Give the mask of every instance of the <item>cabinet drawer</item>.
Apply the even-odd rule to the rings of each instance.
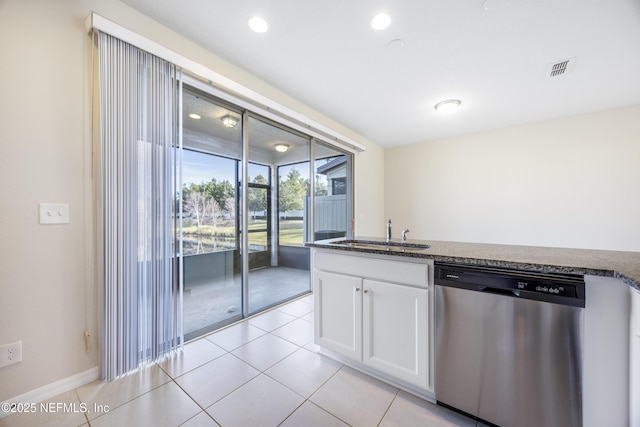
[[[337,254],[325,252],[315,252],[315,269],[333,272],[367,278],[411,285],[415,286],[426,287],[428,282],[428,265],[415,263],[387,260],[376,258]]]

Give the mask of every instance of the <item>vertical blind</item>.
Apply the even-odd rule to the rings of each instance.
[[[99,208],[100,266],[103,280],[102,345],[102,377],[110,380],[160,358],[182,345],[181,293],[178,250],[179,246],[177,216],[179,192],[179,143],[180,73],[174,65],[102,32],[98,32],[99,134]]]

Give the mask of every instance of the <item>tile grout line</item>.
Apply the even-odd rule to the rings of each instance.
[[[238,322],[190,341],[188,343],[193,343],[203,339],[224,351],[224,353],[212,359],[174,377],[165,369],[158,362],[154,362],[142,368],[143,369],[149,369],[155,366],[170,379],[170,380],[151,388],[114,408],[112,410],[118,409],[125,405],[130,403],[172,382],[192,401],[201,409],[201,412],[205,412],[216,424],[220,425],[207,411],[207,409],[256,378],[261,374],[262,374],[275,381],[282,386],[290,390],[299,396],[304,398],[304,401],[292,412],[285,419],[289,418],[297,409],[309,399],[305,398],[278,381],[267,374],[266,371],[292,354],[302,349],[309,350],[304,347],[314,340],[307,341],[303,346],[271,333],[275,330],[285,326],[297,319],[306,320],[301,318],[313,312],[313,310],[298,316],[278,310],[279,306],[265,312],[242,320]],[[204,408],[182,387],[177,383],[176,379],[185,375],[227,354],[228,354],[251,367],[260,373],[259,374],[251,378],[220,398],[206,408]],[[231,352],[243,346],[248,344],[268,334],[272,336],[272,337],[281,339],[298,347],[295,351],[285,356],[281,359],[262,370],[241,359]],[[230,351],[207,339],[211,335],[242,323],[244,322],[248,325],[264,331],[265,333],[259,337],[254,338]],[[258,317],[272,311],[278,311],[281,313],[291,316],[291,320],[270,331],[266,330],[255,325],[249,323],[249,319]],[[338,372],[342,369],[344,365],[333,374],[321,385],[316,390],[316,391]],[[80,398],[77,387],[74,391],[76,398],[81,402]],[[91,427],[91,421],[86,414],[84,414],[86,422]],[[289,303],[301,300],[302,299],[308,297],[308,295],[306,295],[294,301],[287,302]],[[200,414],[200,411],[196,414],[184,422],[187,422],[192,418]],[[92,419],[95,420],[107,414],[102,414]],[[321,409],[339,419],[339,418],[327,411],[323,408],[319,407]],[[313,303],[309,305],[313,307]],[[182,350],[184,353],[184,346]],[[316,406],[313,402],[309,401]]]
[[[274,334],[272,332],[283,327],[297,319],[306,320],[304,319],[300,319],[313,311],[311,311],[298,316],[293,316],[294,319],[270,331],[267,331],[255,325],[250,325],[247,320],[248,325],[252,326],[265,331],[265,334],[255,338],[234,349],[234,350],[250,343],[251,342],[268,334],[275,338],[281,339],[298,347],[296,350],[262,370],[241,359],[230,351],[227,351],[227,354],[231,354],[232,356],[254,368],[260,373],[239,386],[225,395],[208,407],[210,407],[214,405],[237,390],[256,378],[262,375],[276,382],[276,383],[304,399],[301,403],[278,424],[279,426],[283,423],[301,407],[304,403],[308,402],[324,411],[348,425],[345,421],[316,404],[281,382],[269,375],[267,371],[293,354],[301,350],[310,351],[304,347],[314,340],[310,340],[303,345],[298,344],[288,340],[287,339]],[[341,370],[344,365],[343,365],[321,384],[316,389],[311,395],[310,397],[335,375]],[[217,424],[217,422],[207,411],[207,413]],[[282,312],[285,314],[291,315],[292,314]],[[203,411],[206,412],[206,408],[203,408]],[[187,395],[189,394],[183,390]]]
[[[290,390],[288,387],[278,381],[267,374],[266,375],[266,371],[276,364],[290,356],[292,353],[284,357],[280,360],[271,365],[263,370],[261,370],[247,362],[243,360],[234,354],[230,350],[225,354],[228,354],[251,367],[260,373],[257,375],[251,378],[226,394],[214,402],[206,408],[204,408],[195,401],[188,392],[178,385],[200,408],[202,408],[202,411],[206,413],[214,422],[220,426],[222,426],[214,417],[207,412],[207,408],[210,408],[225,398],[241,388],[261,375],[264,375]],[[294,411],[285,418],[285,420],[294,412],[300,407],[298,406]],[[293,392],[301,397],[305,398],[294,391],[291,390]],[[244,346],[255,339],[243,344]],[[271,332],[266,332],[263,336]],[[297,351],[303,347],[297,346],[300,347]],[[302,404],[305,402],[303,400]],[[239,348],[243,346],[237,347]]]
[[[350,424],[335,414],[326,409],[321,406],[310,400],[316,393],[344,368],[346,365],[340,362],[342,366],[338,369],[311,394],[307,400],[312,404],[317,407],[331,415],[342,422],[348,426],[352,426]],[[318,354],[320,353],[315,353]]]
[[[212,419],[213,419],[216,424],[222,425],[216,421],[214,417],[210,415],[206,410],[211,407],[234,392],[248,383],[260,375],[261,371],[252,365],[245,361],[241,359],[230,351],[228,351],[221,347],[225,352],[225,353],[195,368],[183,373],[179,376],[173,377],[167,373],[172,382],[176,384],[180,390],[184,392],[196,405]],[[259,372],[259,374],[249,379],[224,395],[215,401],[211,405],[204,407],[197,402],[184,388],[177,383],[176,379],[185,375],[195,370],[224,356],[228,355],[246,364],[252,368]],[[197,413],[194,417],[198,415]],[[250,342],[254,340],[248,341]]]
[[[78,402],[83,403],[81,399],[80,398],[78,391],[78,388],[74,388],[73,391],[76,397]],[[84,417],[85,417],[86,422],[90,427],[90,421],[87,415],[87,412],[83,412]]]
[[[190,418],[186,420],[182,423],[179,425],[182,425],[197,416],[202,412],[206,413],[216,424],[220,425],[206,410],[206,408],[203,408],[187,391],[176,382],[174,378],[171,378],[171,381],[190,399],[201,409],[201,411],[197,413]]]
[[[377,424],[378,427],[380,426],[387,414],[391,408],[393,404],[396,400],[400,391],[400,389],[396,389],[396,391],[394,397],[389,404],[384,413]]]
[[[226,353],[219,357],[212,360],[206,363],[208,363],[221,357],[227,354],[235,358],[241,362],[246,364],[260,373],[249,379],[224,395],[210,405],[204,408],[185,390],[175,381],[178,377],[174,378],[169,375],[169,376],[174,383],[192,400],[211,418],[219,425],[222,425],[216,421],[206,410],[211,407],[225,398],[250,382],[258,377],[262,374],[275,381],[279,384],[285,386],[267,374],[266,375],[266,371],[276,364],[290,355],[290,354],[284,357],[280,361],[276,362],[268,367],[263,371],[243,360],[228,350]],[[292,390],[291,391],[293,392],[299,395],[299,394]],[[300,347],[297,351],[303,347],[297,346]],[[181,376],[186,374],[184,372]]]
[[[111,383],[120,380],[129,375],[137,375],[141,370],[146,369],[150,369],[154,366],[157,366],[170,380],[149,389],[134,397],[114,407],[109,407],[109,411],[101,414],[90,420],[86,414],[85,415],[89,424],[93,421],[106,415],[117,409],[118,409],[134,401],[143,396],[168,384],[173,381],[173,378],[167,373],[155,362],[141,368],[137,368],[134,372],[127,373],[111,381],[106,382]],[[79,387],[74,390],[77,395],[80,402],[82,402],[79,396],[78,390],[82,387]]]
[[[305,397],[301,395],[297,392],[285,384],[282,383],[265,372],[263,372],[264,375],[278,383],[280,385],[291,391],[304,399],[302,403],[295,408],[288,416],[277,425],[280,426],[297,411],[301,407],[308,402],[313,405],[342,422],[348,426],[352,426],[350,424],[336,415],[330,412],[326,409],[318,405],[314,402],[310,400],[313,395],[329,381],[339,372],[340,372],[345,365],[341,363],[342,366],[333,373],[312,392],[309,397]],[[274,364],[271,367],[292,355],[290,354]],[[303,347],[299,346],[300,348],[295,352],[302,350],[311,351]]]

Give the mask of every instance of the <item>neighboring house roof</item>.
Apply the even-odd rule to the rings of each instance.
[[[347,157],[345,156],[341,156],[317,168],[317,173],[325,175],[329,172],[335,169],[336,169],[346,163]]]

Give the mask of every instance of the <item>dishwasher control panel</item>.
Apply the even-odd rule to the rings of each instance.
[[[514,270],[486,267],[440,263],[436,263],[435,274],[435,285],[455,287],[481,292],[486,292],[510,296],[564,304],[573,306],[584,307],[585,293],[584,277],[580,275],[532,272],[521,270]]]
[[[548,283],[537,281],[527,281],[517,280],[516,285],[517,290],[525,290],[527,291],[545,293],[569,297],[576,297],[576,290],[575,286],[571,285],[559,285],[552,282]]]

